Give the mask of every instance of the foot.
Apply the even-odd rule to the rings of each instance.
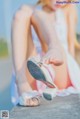
[[[63,62],[62,56],[62,52],[60,52],[60,49],[58,53],[56,49],[50,49],[44,56],[42,59],[42,63],[43,62],[47,64],[61,65]]]
[[[20,96],[19,101],[19,105],[24,106],[32,107],[37,106],[41,105],[40,104],[40,98],[38,94],[37,96],[37,92],[33,91],[34,92],[30,92],[24,93]]]
[[[24,106],[32,107],[37,106],[41,105],[40,104],[39,98],[35,97],[34,97],[30,99],[27,99],[26,101],[26,105]]]

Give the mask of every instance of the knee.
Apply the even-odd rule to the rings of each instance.
[[[23,15],[23,11],[22,10],[18,10],[15,14],[13,18],[13,21],[17,21],[21,20],[21,19]]]
[[[28,12],[32,12],[32,8],[30,6],[26,5],[22,5],[20,8],[20,9]]]
[[[28,7],[30,6],[24,5],[22,6],[21,7],[15,14],[13,18],[13,22],[14,21],[27,20],[29,17],[30,19],[31,14],[32,16],[32,10],[33,12],[32,8]]]

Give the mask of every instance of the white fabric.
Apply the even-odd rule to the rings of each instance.
[[[55,14],[56,16],[56,22],[55,26],[58,37],[65,51],[67,60],[67,65],[68,71],[70,78],[71,81],[74,87],[69,87],[71,88],[66,89],[63,91],[61,91],[60,97],[62,93],[62,97],[64,95],[68,95],[68,94],[72,93],[71,90],[75,93],[76,91],[76,93],[80,93],[80,68],[76,61],[75,60],[71,55],[68,50],[68,46],[67,33],[67,23],[66,25],[64,14],[62,10],[60,9],[58,9]],[[64,93],[65,91],[65,94]]]

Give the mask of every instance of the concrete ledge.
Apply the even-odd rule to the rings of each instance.
[[[22,107],[18,106],[14,107],[10,113],[10,119],[80,119],[80,104],[79,95],[69,95],[71,96],[61,97],[57,97],[53,99],[55,100],[51,101],[47,101],[43,99],[41,99],[41,105],[37,107]]]

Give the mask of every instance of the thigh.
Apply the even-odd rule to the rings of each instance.
[[[72,85],[71,84],[70,78],[68,72],[67,62],[66,58],[67,59],[64,51],[63,55],[64,53],[64,63],[60,66],[54,66],[53,64],[53,67],[55,70],[56,75],[54,83],[58,86],[59,89],[64,89]]]

